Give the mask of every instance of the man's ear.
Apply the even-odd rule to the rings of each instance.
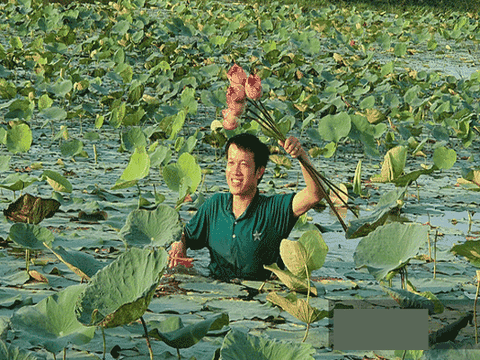
[[[256,172],[257,180],[261,178],[263,176],[265,169],[265,168],[266,167],[262,166],[260,167],[256,170]]]

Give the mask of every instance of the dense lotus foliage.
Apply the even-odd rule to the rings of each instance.
[[[478,156],[480,72],[478,64],[480,33],[478,14],[458,13],[435,15],[426,11],[396,15],[378,11],[328,6],[309,11],[275,2],[259,5],[210,1],[123,0],[106,4],[45,4],[38,0],[13,0],[0,4],[0,199],[4,204],[4,218],[0,226],[0,354],[7,359],[51,359],[57,357],[98,359],[107,352],[110,357],[170,359],[182,357],[200,359],[266,358],[299,360],[332,356],[330,302],[344,309],[343,300],[394,299],[399,306],[428,309],[436,339],[444,336],[435,330],[470,311],[476,289],[475,270],[463,257],[477,267],[480,252],[473,218],[480,188]],[[182,226],[209,195],[226,189],[223,172],[222,148],[228,138],[239,132],[252,132],[272,147],[273,157],[260,191],[276,193],[299,187],[298,166],[280,152],[273,135],[237,110],[234,125],[222,127],[222,109],[230,108],[239,88],[228,90],[231,79],[245,86],[246,95],[260,99],[281,133],[298,135],[316,165],[355,198],[348,203],[360,212],[360,219],[350,219],[345,235],[325,210],[300,217],[290,239],[283,240],[281,250],[287,269],[269,265],[281,280],[266,282],[221,283],[205,276],[205,253],[195,254],[195,269],[167,270],[165,248],[179,238]],[[338,351],[340,356],[376,358],[458,358],[460,352],[409,351]],[[445,330],[456,346],[474,347],[472,327],[462,320],[453,330]],[[457,209],[468,213],[468,236],[456,229],[453,220],[436,226],[434,221]],[[253,76],[249,80],[227,72],[236,62]],[[452,246],[441,243],[449,236],[464,244]],[[453,314],[440,317],[446,308],[455,308]],[[469,302],[467,308],[458,309],[460,300]],[[469,333],[456,340],[459,330]]]

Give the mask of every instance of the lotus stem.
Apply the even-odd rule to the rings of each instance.
[[[307,323],[306,331],[305,332],[304,336],[302,340],[302,343],[305,342],[308,335],[309,330],[310,326],[310,323]]]
[[[437,229],[435,233],[434,246],[434,279],[436,279],[436,259],[437,245],[437,241],[438,231]]]
[[[149,348],[150,359],[153,360],[153,352],[150,341],[148,334],[148,332],[146,324],[142,315],[140,318],[144,329],[147,344],[148,350]]]
[[[66,360],[66,346],[63,350],[63,360]]]
[[[27,274],[29,273],[30,261],[31,250],[27,248],[26,251],[25,256],[26,264],[26,268]]]
[[[54,360],[56,360],[56,356],[55,353],[52,353]]]
[[[177,350],[178,359],[181,360],[181,356],[179,348],[175,349]]]
[[[106,352],[106,342],[104,328],[105,327],[101,326],[102,335],[103,339],[103,360],[105,360]]]
[[[475,343],[478,344],[478,331],[477,324],[476,307],[479,294],[480,284],[480,270],[478,270],[476,271],[477,281],[476,294],[474,302],[474,315],[473,313],[475,328]]]

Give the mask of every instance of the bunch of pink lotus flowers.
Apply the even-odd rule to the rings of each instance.
[[[260,100],[262,93],[261,80],[259,76],[251,73],[248,77],[243,68],[235,63],[227,73],[230,84],[226,94],[227,104],[227,109],[222,110],[223,120],[223,127],[227,130],[233,130],[237,128],[239,124],[239,118],[246,111],[245,117],[258,123],[278,140],[285,141],[286,139],[284,135],[278,128],[275,122]],[[326,191],[326,186],[339,198],[348,209],[358,216],[347,204],[339,194],[338,192],[345,193],[322,175],[306,160],[301,156],[299,160],[322,190],[325,198],[330,207],[337,217],[343,228],[346,232],[347,227],[335,207],[332,201]],[[247,107],[247,102],[255,108]],[[261,116],[256,112],[260,112]]]

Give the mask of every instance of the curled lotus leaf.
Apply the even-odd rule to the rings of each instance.
[[[164,342],[168,345],[177,349],[191,347],[197,343],[206,335],[208,331],[221,329],[229,324],[229,318],[227,313],[220,313],[202,321],[188,326],[184,326],[180,318],[176,316],[169,318],[152,329],[149,333],[149,335]]]
[[[75,301],[81,292],[85,289],[86,285],[72,285],[60,292],[52,295],[44,299],[34,306],[24,306],[14,313],[11,319],[12,328],[22,332],[22,338],[34,345],[41,345],[47,350],[53,353],[57,352],[64,348],[69,344],[82,345],[87,343],[93,338],[95,331],[95,327],[86,327],[77,321],[74,311]]]
[[[99,271],[95,275],[79,296],[76,304],[75,311],[78,320],[85,325],[95,325],[108,328],[124,325],[136,320],[142,316],[148,307],[168,261],[168,255],[164,249],[130,248],[111,263]]]
[[[308,282],[309,280],[305,278],[301,278],[293,274],[288,270],[283,270],[279,268],[277,264],[273,264],[268,266],[264,265],[264,268],[272,272],[290,289],[298,292],[302,292],[306,293],[308,290]],[[315,286],[311,286],[310,289],[311,293],[316,296],[319,294]]]
[[[43,219],[52,217],[60,207],[60,202],[54,199],[46,199],[34,196],[26,193],[10,204],[7,209],[4,210],[4,214],[7,219],[14,222],[21,222],[33,224],[39,224]]]
[[[461,244],[455,245],[450,250],[453,254],[465,257],[474,267],[480,268],[480,240],[470,240]]]
[[[106,265],[98,261],[93,256],[88,254],[84,252],[79,251],[65,250],[63,247],[59,246],[54,249],[50,249],[60,261],[67,265],[68,268],[83,279],[90,279],[100,270]]]
[[[303,322],[309,324],[317,321],[329,315],[329,312],[324,310],[319,310],[311,306],[306,300],[302,299],[298,299],[294,293],[290,293],[284,297],[274,292],[270,292],[267,297],[267,300],[280,307]]]
[[[32,353],[29,353],[17,347],[9,346],[1,340],[0,341],[0,358],[3,360],[39,360],[39,358]]]

